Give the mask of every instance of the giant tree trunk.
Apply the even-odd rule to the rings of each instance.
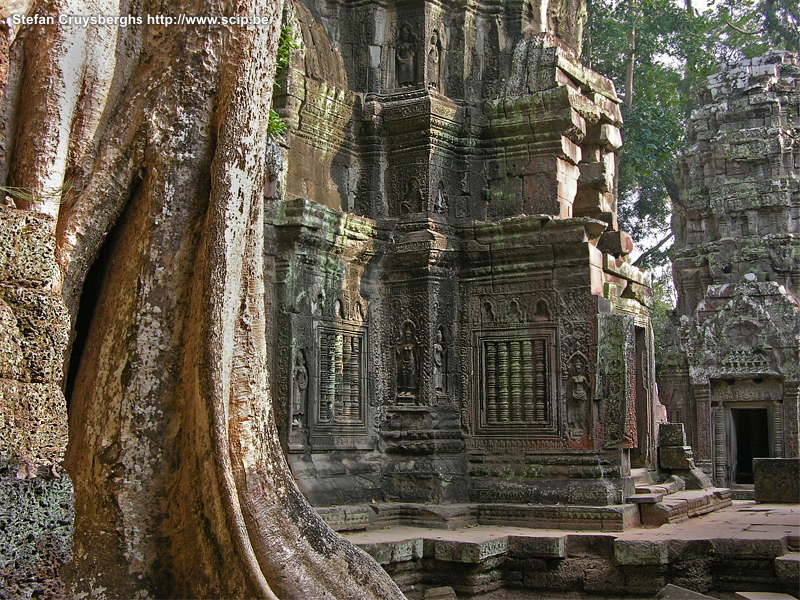
[[[37,14],[160,14],[217,15],[271,16],[270,27],[155,25],[90,29],[29,26],[16,32],[0,130],[8,147],[0,166],[6,185],[24,187],[37,197],[25,207],[58,215],[57,244],[65,301],[75,323],[89,266],[101,256],[104,264],[91,323],[71,396],[68,469],[76,490],[76,533],[72,577],[77,591],[101,590],[110,597],[402,598],[402,594],[375,562],[331,531],[297,491],[279,447],[267,375],[263,265],[262,197],[265,181],[266,136],[281,0],[185,0],[164,4],[150,0],[113,3],[57,0],[33,8]]]

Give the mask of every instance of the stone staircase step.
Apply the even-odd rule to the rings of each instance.
[[[650,485],[652,482],[651,478],[650,473],[647,468],[631,468],[631,476],[636,486],[643,485]]]
[[[708,488],[710,489],[681,491],[664,497],[662,501],[652,504],[639,504],[643,525],[660,526],[665,524],[685,521],[691,518],[709,513],[731,505],[730,490],[723,488]]]
[[[775,573],[779,580],[789,589],[800,589],[800,552],[791,552],[776,558],[774,565]]]
[[[654,504],[662,501],[665,495],[664,493],[652,492],[640,492],[640,488],[637,488],[637,493],[628,497],[627,501],[632,503],[643,504]]]
[[[755,501],[755,489],[748,489],[736,488],[731,490],[731,499],[736,500]]]
[[[661,484],[638,485],[638,483],[635,488],[636,494],[655,494],[670,495],[685,490],[685,483],[680,477],[672,476]]]

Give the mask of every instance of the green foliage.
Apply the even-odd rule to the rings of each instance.
[[[268,128],[268,134],[272,136],[283,135],[287,130],[287,125],[274,109],[270,109]]]
[[[279,39],[276,64],[278,69],[284,69],[288,66],[291,55],[293,51],[300,48],[300,44],[295,36],[293,29],[287,24],[286,19],[284,19]]]
[[[795,0],[719,0],[712,4],[719,27],[728,48],[739,50],[745,56],[750,57],[759,55],[772,48],[800,51],[800,4]]]
[[[653,304],[651,308],[651,321],[656,342],[655,346],[656,362],[662,365],[675,361],[673,355],[677,349],[677,339],[675,335],[675,324],[673,320],[673,312],[675,308],[675,291],[670,270],[663,267],[652,272],[652,280]]]
[[[680,149],[684,147],[684,122],[696,104],[696,89],[721,62],[760,55],[773,48],[798,49],[800,34],[798,23],[799,5],[796,0],[712,0],[702,13],[692,8],[691,0],[589,0],[589,21],[587,25],[584,58],[591,68],[612,79],[625,102],[623,109],[623,138],[626,144],[619,152],[618,198],[621,226],[639,240],[660,238],[667,232],[672,199],[677,193],[671,174]],[[631,61],[633,69],[633,90],[626,90],[626,74]],[[649,257],[650,264],[667,260],[667,252],[661,251]]]
[[[277,70],[275,82],[273,89],[273,98],[276,91],[281,90],[281,82],[285,81],[286,75],[290,60],[293,51],[300,48],[300,44],[287,20],[285,11],[278,44],[276,66],[277,64]],[[272,136],[283,135],[287,130],[287,126],[281,117],[274,110],[270,110],[268,129],[268,134]]]

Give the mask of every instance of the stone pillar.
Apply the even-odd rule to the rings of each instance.
[[[469,501],[463,435],[460,428],[458,404],[453,382],[456,361],[455,326],[458,310],[455,271],[458,243],[443,220],[435,218],[421,219],[410,216],[394,222],[395,242],[387,246],[383,277],[384,307],[382,319],[385,361],[391,399],[380,433],[389,459],[384,472],[384,498],[391,501],[445,503]]]

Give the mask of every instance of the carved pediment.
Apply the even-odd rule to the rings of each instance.
[[[781,286],[773,282],[762,283],[710,286],[703,301],[697,309],[697,319],[683,323],[685,350],[692,366],[692,378],[697,379],[728,376],[770,374],[779,375],[797,368],[798,333],[800,329],[800,306]]]

